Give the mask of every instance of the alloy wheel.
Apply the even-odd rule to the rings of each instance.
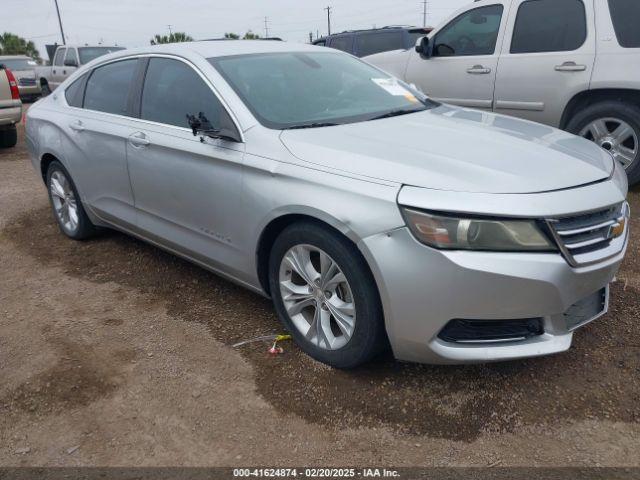
[[[638,136],[632,127],[626,122],[620,119],[614,118],[602,118],[593,121],[584,127],[580,133],[580,135],[594,142],[606,150],[610,151],[616,160],[627,170],[634,162],[637,155],[639,146],[638,141]]]
[[[296,328],[310,343],[324,350],[338,350],[347,345],[354,333],[356,321],[356,309],[351,287],[339,265],[326,253],[319,248],[309,245],[298,245],[291,248],[284,256],[280,264],[279,277],[280,294],[287,312]]]
[[[72,233],[77,230],[79,222],[78,207],[74,192],[70,182],[62,171],[56,170],[51,175],[49,186],[54,209],[59,221],[65,230]]]

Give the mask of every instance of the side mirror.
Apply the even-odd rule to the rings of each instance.
[[[78,62],[74,59],[69,59],[64,61],[64,66],[73,67],[78,67]]]
[[[432,56],[432,52],[431,45],[429,37],[424,37],[418,38],[415,49],[417,53],[419,53],[421,57],[427,59]]]
[[[203,112],[199,112],[198,116],[187,114],[188,123],[194,136],[200,136],[201,142],[204,142],[204,136],[216,139],[221,139],[238,143],[242,142],[240,135],[237,131],[231,119],[226,114],[222,114],[220,121],[221,125],[218,127],[213,127],[206,117]]]

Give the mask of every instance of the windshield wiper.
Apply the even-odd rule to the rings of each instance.
[[[384,114],[370,118],[368,121],[376,120],[394,117],[424,111],[423,109],[415,109],[409,110],[403,109],[399,109],[397,110],[393,110]]]
[[[317,123],[305,124],[295,125],[288,127],[282,129],[285,130],[306,129],[313,128],[317,128],[335,126],[342,125],[338,123],[324,122],[319,122]]]

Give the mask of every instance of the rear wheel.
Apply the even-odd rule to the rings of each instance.
[[[45,97],[51,94],[51,90],[48,84],[48,83],[45,82],[41,84],[41,96],[44,97]]]
[[[49,196],[54,215],[62,232],[69,237],[76,240],[83,240],[89,238],[95,234],[97,230],[90,220],[85,211],[75,186],[69,174],[62,164],[57,161],[54,161],[49,165],[46,178]]]
[[[568,124],[567,130],[592,141],[611,153],[614,157],[626,170],[631,185],[640,182],[640,108],[633,105],[617,101],[608,101],[594,104],[576,114]]]
[[[17,129],[15,125],[8,128],[0,130],[0,148],[9,148],[14,147],[17,143]]]
[[[345,238],[327,228],[311,223],[300,223],[288,227],[277,239],[271,252],[269,269],[271,294],[278,314],[281,320],[303,350],[313,358],[336,368],[352,368],[367,362],[383,350],[386,345],[383,314],[375,283],[365,262],[355,247]]]

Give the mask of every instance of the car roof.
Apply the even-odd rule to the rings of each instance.
[[[112,54],[116,56],[162,53],[179,55],[194,54],[207,58],[239,55],[284,52],[326,51],[325,49],[316,46],[300,43],[292,43],[277,41],[251,40],[232,40],[224,41],[208,40],[206,41],[200,41],[166,44],[128,49]]]

